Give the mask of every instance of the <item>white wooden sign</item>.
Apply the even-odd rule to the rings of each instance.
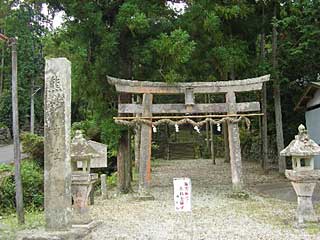
[[[173,179],[174,189],[174,194],[175,210],[178,211],[191,211],[191,182],[190,178],[175,178]]]

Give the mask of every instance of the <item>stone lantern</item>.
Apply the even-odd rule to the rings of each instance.
[[[77,130],[75,136],[72,140],[71,145],[71,153],[72,175],[72,180],[71,184],[73,203],[73,216],[72,220],[73,224],[88,224],[92,222],[89,212],[88,203],[89,196],[93,186],[93,183],[97,181],[99,175],[95,173],[90,173],[90,162],[92,158],[98,155],[98,152],[88,144],[87,140],[84,138],[81,131]],[[81,162],[82,169],[78,169],[77,164],[79,162]]]
[[[320,146],[310,139],[304,126],[305,125],[300,125],[298,128],[299,133],[296,135],[294,140],[284,149],[280,153],[281,156],[292,156],[292,170],[286,170],[285,173],[286,177],[290,180],[297,195],[298,206],[297,209],[296,216],[298,223],[311,222],[315,222],[319,220],[315,213],[312,202],[312,198],[313,192],[317,182],[320,178],[320,170],[314,170],[314,156],[320,155]]]

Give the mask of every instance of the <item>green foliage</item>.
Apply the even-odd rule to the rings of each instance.
[[[12,119],[11,118],[12,113],[11,104],[11,94],[9,90],[4,90],[3,94],[0,97],[0,122],[7,126],[11,126],[12,125],[11,123]]]
[[[22,148],[23,152],[27,154],[30,158],[35,160],[38,165],[43,169],[44,165],[44,138],[35,134],[33,134],[29,132],[23,132],[20,137],[21,137]]]
[[[101,141],[106,144],[108,145],[108,153],[110,157],[115,156],[117,156],[118,142],[120,137],[121,131],[121,127],[115,123],[113,119],[106,119],[105,121],[101,122]]]
[[[39,167],[34,161],[28,159],[23,161],[21,165],[21,171],[23,191],[24,203],[26,208],[42,208],[44,199],[43,194],[43,171]],[[15,207],[15,186],[13,174],[14,174],[14,167],[9,165],[0,164],[0,171],[4,170],[8,171],[9,170],[12,174],[12,176],[6,177],[0,187],[0,199],[1,197],[0,206],[1,212],[7,212],[13,210]]]
[[[107,145],[108,145],[108,153],[109,157],[113,157],[117,155],[117,152],[118,142],[121,132],[121,128],[119,125],[115,124],[113,119],[108,118],[99,122],[98,121],[93,119],[91,120],[86,120],[79,122],[74,122],[72,125],[72,135],[73,137],[76,130],[81,130],[85,135],[87,139],[91,139],[97,141],[99,141]]]
[[[4,123],[0,122],[0,128],[7,128],[7,127]]]
[[[149,27],[149,23],[145,13],[142,12],[136,4],[128,3],[124,3],[120,8],[117,18],[117,24],[118,24],[120,28],[127,27],[128,27],[133,35],[136,33],[142,33],[147,32]]]
[[[158,60],[159,72],[164,80],[169,83],[183,81],[183,70],[182,66],[189,61],[193,52],[195,48],[195,42],[190,40],[189,34],[185,31],[181,29],[173,30],[170,35],[164,33],[160,34],[159,38],[151,42],[152,47],[156,53],[156,57]]]
[[[76,130],[81,130],[87,138],[92,140],[99,141],[100,139],[100,129],[95,120],[83,120],[85,121],[78,122],[74,122],[72,125],[72,136],[74,136]]]
[[[293,109],[302,91],[302,87],[296,84],[296,79],[302,85],[315,79],[320,70],[320,50],[319,46],[320,28],[318,22],[320,7],[320,1],[270,1],[211,1],[205,0],[187,1],[188,5],[183,14],[177,14],[166,5],[166,1],[149,0],[104,1],[48,0],[46,1],[19,1],[19,6],[11,1],[4,1],[0,8],[0,30],[8,35],[18,37],[19,95],[19,105],[20,123],[22,127],[27,127],[30,110],[30,93],[31,81],[35,79],[35,86],[42,88],[43,81],[44,56],[53,57],[67,57],[72,63],[72,122],[77,122],[72,129],[82,129],[89,138],[102,141],[109,145],[111,156],[116,156],[118,139],[122,128],[114,124],[112,117],[116,115],[117,95],[113,86],[108,85],[105,75],[112,75],[123,78],[156,81],[164,81],[170,83],[185,81],[210,81],[240,79],[276,72],[281,83],[282,104],[284,125],[289,126],[283,130],[285,138],[291,140],[297,124],[303,121],[304,113],[293,113]],[[4,77],[3,90],[0,95],[0,122],[11,127],[11,99],[10,90],[11,70],[10,49],[6,48],[4,52],[5,67],[0,69]],[[46,18],[41,12],[41,3],[47,3],[51,12],[63,10],[66,14],[65,22],[61,28],[50,32],[44,28]],[[277,26],[278,36],[278,71],[271,69],[272,53],[272,25]],[[273,118],[272,84],[268,84],[268,98],[269,134],[274,134],[275,124]],[[36,122],[42,123],[43,115],[41,90],[36,96]],[[262,60],[261,37],[263,32],[265,36],[265,56]],[[277,19],[273,18],[273,4],[277,4]]]
[[[43,23],[45,18],[41,13],[41,3],[31,3],[28,1],[14,1],[2,1],[0,9],[0,31],[11,37],[17,37],[18,75],[18,86],[19,108],[20,123],[22,127],[28,126],[30,111],[30,93],[32,82],[34,82],[34,91],[38,88],[42,89],[43,81],[43,76],[44,60],[42,54],[42,44],[41,40],[46,31]],[[3,89],[0,89],[0,121],[4,123],[8,126],[11,126],[11,53],[10,48],[6,46],[1,57],[4,61],[4,68],[0,70],[0,74],[3,74]],[[35,115],[36,123],[43,123],[43,100],[38,96],[42,96],[40,91],[34,95],[35,99]]]
[[[107,176],[107,186],[112,187],[118,186],[117,185],[117,172],[112,173],[110,176]]]

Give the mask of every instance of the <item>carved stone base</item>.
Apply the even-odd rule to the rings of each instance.
[[[296,212],[296,218],[298,222],[298,223],[311,222],[318,222],[318,217],[317,217],[313,207],[312,201],[312,197],[306,196],[298,196],[298,204]]]
[[[79,173],[73,173],[72,176],[72,196],[73,200],[72,213],[72,224],[89,224],[92,220],[90,215],[89,212],[88,202],[90,193],[92,189],[92,185],[97,179],[97,174]]]
[[[316,185],[316,181],[319,177],[319,171],[308,171],[309,173],[308,175],[306,171],[301,172],[290,170],[286,170],[286,176],[290,179],[294,189],[297,195],[297,202],[298,204],[296,212],[296,217],[298,224],[302,224],[306,222],[318,222],[319,219],[316,214],[313,207],[312,198],[313,193]]]

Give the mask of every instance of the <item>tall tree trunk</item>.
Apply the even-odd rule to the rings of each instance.
[[[34,79],[33,76],[31,80],[30,101],[30,131],[33,135],[34,133],[34,124],[35,120],[34,111],[34,94],[35,96],[34,89]]]
[[[261,102],[263,115],[261,120],[262,120],[261,136],[262,144],[262,158],[261,165],[264,170],[268,170],[268,143],[267,122],[267,86],[265,82],[263,85]],[[263,25],[261,37],[260,54],[260,58],[261,62],[265,62],[265,27],[264,29],[265,20],[264,3],[261,4],[263,4],[262,15],[262,25]]]
[[[286,166],[285,162],[285,158],[279,156],[279,152],[284,148],[283,129],[282,124],[281,98],[280,87],[278,72],[277,49],[277,31],[276,26],[277,25],[273,24],[272,33],[272,64],[274,72],[273,80],[274,80],[273,86],[274,92],[275,117],[276,128],[277,150],[278,155],[279,171],[280,173],[284,173]],[[274,20],[276,20],[277,16],[277,3],[278,2],[274,1]]]
[[[1,61],[1,65],[0,80],[0,97],[1,97],[3,92],[4,78],[4,70],[5,58],[4,54],[5,56],[5,45],[3,44],[2,50]]]

